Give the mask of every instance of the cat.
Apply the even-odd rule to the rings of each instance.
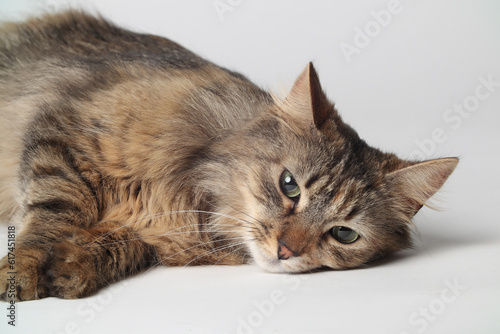
[[[14,268],[6,255],[0,262],[1,299],[23,301],[48,297],[79,298],[90,295],[109,283],[159,265],[174,266],[218,264],[231,265],[253,262],[269,272],[296,273],[322,268],[343,269],[359,267],[411,245],[412,217],[445,182],[459,162],[456,157],[410,162],[368,146],[349,125],[345,124],[321,87],[315,68],[310,62],[296,80],[287,96],[281,99],[257,87],[243,75],[215,65],[168,39],[124,30],[101,18],[76,10],[34,18],[22,23],[3,23],[0,31],[0,218],[15,228]],[[15,290],[6,282],[15,271]]]

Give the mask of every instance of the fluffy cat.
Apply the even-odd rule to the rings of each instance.
[[[165,38],[126,31],[100,18],[72,11],[19,23],[2,24],[0,34],[0,217],[16,226],[15,255],[15,295],[7,294],[10,268],[7,256],[0,262],[0,293],[3,299],[29,300],[47,297],[76,298],[87,296],[110,282],[158,265],[240,264],[253,261],[270,272],[302,272],[324,267],[336,269],[354,268],[411,245],[411,218],[443,184],[459,162],[455,157],[420,162],[403,160],[369,146],[345,123],[322,90],[312,63],[307,65],[285,99],[274,98],[241,75],[215,65]]]

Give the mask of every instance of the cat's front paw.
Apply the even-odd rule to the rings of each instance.
[[[98,288],[95,266],[89,252],[83,247],[71,241],[65,241],[54,245],[44,256],[40,268],[40,279],[38,283],[39,287],[45,289],[48,296],[69,299],[81,298],[93,294]]]
[[[0,262],[0,300],[7,301],[23,301],[43,298],[45,296],[45,292],[43,288],[38,288],[37,283],[39,274],[38,270],[39,264],[36,252],[32,252],[33,254],[29,252],[20,252],[9,258],[9,255],[5,256]]]

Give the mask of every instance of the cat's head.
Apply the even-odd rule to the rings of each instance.
[[[282,101],[277,101],[264,113],[222,148],[227,152],[225,166],[217,167],[225,171],[226,184],[219,189],[219,210],[241,220],[219,219],[219,228],[231,232],[226,234],[244,240],[253,259],[266,270],[274,272],[301,272],[321,267],[341,269],[358,267],[374,259],[411,246],[411,219],[422,206],[443,184],[457,165],[459,159],[449,158],[420,162],[406,161],[368,146],[351,127],[343,123],[333,105],[325,96],[313,67],[310,63],[296,81],[289,95]]]

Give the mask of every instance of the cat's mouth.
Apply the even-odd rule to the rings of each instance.
[[[301,265],[301,260],[299,257],[293,258],[286,260],[280,260],[276,254],[271,254],[263,249],[258,245],[254,242],[249,244],[250,252],[252,256],[257,265],[269,272],[276,273],[295,273],[304,271]]]

